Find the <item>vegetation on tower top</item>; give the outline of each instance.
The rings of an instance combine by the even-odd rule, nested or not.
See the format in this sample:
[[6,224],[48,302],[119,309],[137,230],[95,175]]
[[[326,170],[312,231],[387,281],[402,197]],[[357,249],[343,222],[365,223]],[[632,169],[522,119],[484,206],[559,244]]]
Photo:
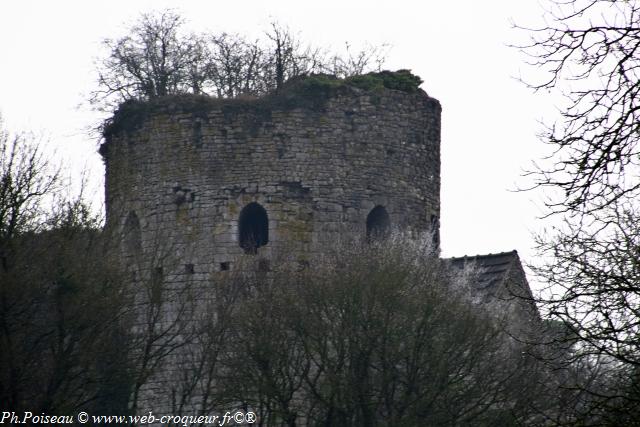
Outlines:
[[262,97],[219,98],[206,95],[184,94],[169,95],[150,99],[138,99],[126,101],[120,105],[111,118],[106,121],[103,127],[103,134],[107,139],[114,134],[135,130],[151,115],[161,113],[179,113],[204,114],[211,109],[222,108],[238,111],[249,109],[257,113],[262,112],[267,113],[274,109],[288,110],[298,108],[318,111],[323,109],[327,100],[337,95],[356,92],[377,95],[386,90],[394,90],[409,93],[418,93],[422,79],[407,70],[399,70],[394,72],[390,71],[373,72],[341,79],[332,75],[322,74],[295,77],[286,82],[280,89]]

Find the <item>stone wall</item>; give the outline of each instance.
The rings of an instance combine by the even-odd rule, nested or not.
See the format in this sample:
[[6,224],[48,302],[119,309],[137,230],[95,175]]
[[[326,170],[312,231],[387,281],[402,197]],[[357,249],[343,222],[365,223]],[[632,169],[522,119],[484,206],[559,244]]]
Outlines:
[[440,213],[440,104],[421,90],[411,93],[387,89],[369,91],[345,85],[312,103],[272,102],[265,100],[229,101],[198,101],[197,108],[183,106],[184,101],[168,99],[161,105],[135,117],[134,124],[111,127],[101,150],[106,164],[107,226],[131,235],[131,226],[142,241],[128,250],[141,250],[145,257],[154,257],[160,245],[170,250],[177,268],[194,280],[206,280],[212,272],[233,269],[235,258],[246,251],[240,245],[239,221],[242,209],[256,201],[268,215],[268,243],[257,250],[259,256],[267,260],[282,244],[293,245],[300,262],[304,263],[321,249],[323,242],[342,236],[366,234],[367,216],[377,206],[384,207],[392,227],[425,231],[437,226]]
[[[208,312],[207,305],[212,301],[216,276],[237,268],[240,254],[257,252],[258,265],[268,270],[284,248],[300,266],[312,262],[325,243],[344,237],[372,237],[376,226],[428,231],[436,229],[440,215],[440,104],[422,91],[409,92],[380,88],[370,91],[342,84],[311,95],[291,96],[287,92],[276,97],[239,101],[180,96],[152,102],[123,105],[105,132],[105,142],[101,149],[106,168],[107,229],[120,236],[120,249],[127,273],[132,275],[133,295],[140,307],[134,332],[137,339],[153,338],[153,348],[170,348],[188,339],[190,326],[184,323]],[[193,343],[174,352],[155,369],[138,394],[139,410],[175,413],[175,396],[182,394],[184,377],[182,370],[194,369],[190,361],[200,350]],[[243,232],[261,240],[258,248],[242,245]],[[197,391],[188,398],[190,407],[197,408],[203,403]],[[265,230],[251,234],[263,218]],[[257,213],[259,221],[242,222]]]

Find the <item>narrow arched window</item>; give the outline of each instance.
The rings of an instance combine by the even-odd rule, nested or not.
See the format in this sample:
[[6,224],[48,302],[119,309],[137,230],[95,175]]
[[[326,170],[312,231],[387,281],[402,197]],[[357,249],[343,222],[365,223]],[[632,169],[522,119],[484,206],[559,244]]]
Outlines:
[[366,224],[366,236],[368,241],[378,240],[383,239],[388,236],[390,229],[390,218],[384,206],[378,205],[371,210],[367,217]]
[[141,239],[140,222],[135,212],[131,211],[126,218],[123,231],[123,237],[124,249],[126,256],[138,256],[141,251]]
[[243,208],[240,214],[239,221],[239,246],[244,249],[246,253],[253,254],[257,253],[258,248],[267,244],[269,240],[268,219],[266,210],[259,203],[253,202]]
[[439,246],[439,235],[440,225],[438,216],[434,215],[431,215],[431,224],[432,242],[434,246],[434,248],[438,248]]

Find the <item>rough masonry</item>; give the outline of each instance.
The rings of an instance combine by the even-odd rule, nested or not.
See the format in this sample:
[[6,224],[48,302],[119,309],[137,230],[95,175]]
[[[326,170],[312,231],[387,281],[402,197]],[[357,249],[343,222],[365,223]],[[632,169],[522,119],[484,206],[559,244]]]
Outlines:
[[[206,286],[213,275],[233,270],[242,254],[255,254],[263,270],[269,270],[277,252],[284,248],[304,269],[327,243],[344,237],[374,239],[394,228],[433,233],[437,245],[440,210],[440,103],[416,87],[396,85],[394,79],[416,78],[405,72],[381,74],[392,82],[367,79],[345,81],[319,76],[296,80],[277,94],[259,99],[221,100],[196,96],[180,96],[123,104],[105,129],[105,141],[101,149],[106,168],[106,201],[107,227],[121,237],[120,254],[127,265],[143,259],[151,283],[155,277],[168,288],[179,289],[186,283]],[[474,290],[473,300],[496,312],[513,312],[519,329],[538,316],[535,307],[513,296],[531,296],[517,253],[508,253],[450,260],[452,268],[463,268],[471,262],[483,271]],[[167,385],[180,376],[179,354],[144,390],[150,408],[167,396]],[[131,268],[136,282],[144,270]]]
[[[167,99],[142,113],[127,111],[126,105],[118,113],[101,149],[106,165],[106,207],[108,225],[140,237],[141,250],[152,253],[160,235],[165,242],[170,241],[187,274],[199,275],[204,281],[210,272],[232,269],[236,255],[251,251],[268,260],[272,251],[285,243],[294,245],[302,264],[326,242],[339,236],[377,233],[389,228],[408,228],[420,231],[436,230],[440,213],[440,103],[421,90],[411,93],[387,89],[370,91],[343,84],[329,87],[319,95],[312,93],[313,103],[300,103],[281,94],[274,100],[221,101],[192,98]],[[131,243],[125,250],[137,251],[136,243]]]

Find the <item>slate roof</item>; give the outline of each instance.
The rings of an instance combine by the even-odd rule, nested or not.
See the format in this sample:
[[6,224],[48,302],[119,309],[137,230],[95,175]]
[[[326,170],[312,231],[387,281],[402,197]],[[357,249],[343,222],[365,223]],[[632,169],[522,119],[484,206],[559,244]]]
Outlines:
[[477,280],[474,284],[477,289],[487,289],[494,288],[499,284],[505,282],[513,268],[520,268],[520,262],[517,251],[512,251],[493,254],[468,256],[447,259],[456,268],[462,269],[466,266],[475,266],[479,271],[479,275]]
[[498,304],[502,303],[509,304],[515,302],[520,308],[517,315],[529,321],[533,319],[540,320],[540,315],[536,305],[517,251],[513,250],[509,252],[504,252],[493,254],[468,256],[446,259],[454,268],[461,270],[467,266],[477,269],[477,276],[470,282],[474,300],[479,303]]

